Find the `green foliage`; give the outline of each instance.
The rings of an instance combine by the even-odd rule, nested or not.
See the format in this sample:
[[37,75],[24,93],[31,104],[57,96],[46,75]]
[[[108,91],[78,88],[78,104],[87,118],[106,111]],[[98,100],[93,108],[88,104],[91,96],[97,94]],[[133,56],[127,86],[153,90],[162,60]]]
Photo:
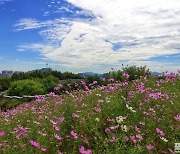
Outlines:
[[45,78],[40,80],[40,81],[44,86],[46,90],[46,92],[50,92],[54,90],[52,89],[57,85],[59,81],[57,77],[56,79],[54,76],[49,76]]
[[9,88],[10,84],[11,80],[10,82],[10,77],[0,77],[0,92],[3,91],[7,90]]
[[7,109],[11,109],[19,105],[20,104],[24,103],[23,102],[22,100],[12,99],[10,99],[0,98],[0,111],[7,111]]
[[65,72],[63,73],[59,71],[55,71],[50,69],[46,72],[41,72],[37,70],[32,72],[28,72],[18,73],[19,74],[15,73],[13,74],[11,78],[12,81],[14,81],[28,79],[34,79],[36,78],[41,79],[45,78],[49,76],[53,76],[59,79],[59,80],[70,79],[81,79],[82,77],[80,75],[69,72]]
[[39,81],[27,80],[18,80],[20,81],[15,81],[10,84],[10,88],[8,90],[8,94],[11,95],[17,96],[30,95],[36,95],[45,94],[45,88],[42,83],[38,82]]
[[[146,69],[146,66],[144,66],[138,67],[134,65],[135,66],[129,66],[125,67],[124,66],[122,70],[112,71],[103,75],[105,76],[103,77],[108,78],[114,78],[117,82],[117,80],[120,81],[124,81],[126,80],[131,81],[137,79],[138,79],[142,76],[150,76],[150,72],[149,69]],[[126,74],[130,75],[128,79],[123,76],[123,73],[128,73]]]
[[123,68],[123,72],[124,72],[130,75],[129,80],[130,81],[140,78],[142,76],[147,76],[145,75],[150,76],[150,72],[149,69],[146,69],[146,66],[144,66],[138,67],[134,65],[135,66],[128,66]]

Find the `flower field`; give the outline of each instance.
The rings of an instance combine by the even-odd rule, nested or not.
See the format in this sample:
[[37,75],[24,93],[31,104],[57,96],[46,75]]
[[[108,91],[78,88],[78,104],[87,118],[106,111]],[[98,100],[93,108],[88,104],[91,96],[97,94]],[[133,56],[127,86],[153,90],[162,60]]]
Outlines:
[[[180,143],[180,87],[180,74],[167,73],[159,77],[148,77],[144,76],[137,80],[130,82],[126,81],[122,82],[109,79],[107,85],[98,86],[96,82],[87,86],[85,82],[80,83],[84,86],[84,89],[77,89],[62,95],[56,95],[51,92],[49,97],[36,97],[36,101],[22,104],[17,107],[6,112],[0,112],[0,154],[19,154],[23,153],[36,154],[44,153],[51,154],[72,154],[81,153],[79,154],[104,153],[121,154],[140,153],[174,153],[174,143]],[[128,80],[129,74],[123,74]],[[59,85],[54,90],[58,90]]]

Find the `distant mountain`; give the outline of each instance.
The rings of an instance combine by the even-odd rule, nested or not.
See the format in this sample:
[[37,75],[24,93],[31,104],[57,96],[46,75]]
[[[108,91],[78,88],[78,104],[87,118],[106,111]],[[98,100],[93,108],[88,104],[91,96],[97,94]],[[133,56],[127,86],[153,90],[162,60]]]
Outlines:
[[152,75],[155,76],[161,75],[163,73],[155,72],[151,72]]
[[96,73],[92,72],[84,72],[82,73],[77,73],[81,76],[84,77],[93,76],[97,76],[101,78],[103,77],[103,74]]

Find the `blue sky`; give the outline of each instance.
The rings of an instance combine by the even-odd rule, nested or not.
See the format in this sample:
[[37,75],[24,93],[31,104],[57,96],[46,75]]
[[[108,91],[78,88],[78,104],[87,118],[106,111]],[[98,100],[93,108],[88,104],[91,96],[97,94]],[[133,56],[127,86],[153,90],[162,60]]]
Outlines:
[[175,72],[180,66],[180,0],[166,0],[166,4],[163,0],[110,0],[24,0],[0,0],[0,71],[5,69],[10,70],[15,70],[26,71],[45,67],[46,61],[53,68],[61,71],[82,72],[88,71],[99,72],[108,72],[111,68],[120,69],[122,65],[145,65],[153,71],[169,70]]

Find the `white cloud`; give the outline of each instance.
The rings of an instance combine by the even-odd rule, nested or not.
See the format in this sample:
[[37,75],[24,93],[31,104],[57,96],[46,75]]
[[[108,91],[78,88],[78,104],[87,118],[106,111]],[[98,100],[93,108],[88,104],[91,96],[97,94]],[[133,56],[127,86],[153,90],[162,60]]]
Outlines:
[[[32,19],[22,19],[14,26],[19,30],[31,29],[44,27],[46,29],[40,30],[39,34],[45,38],[49,43],[48,45],[32,44],[31,47],[27,46],[22,49],[30,49],[38,51],[45,57],[57,62],[66,63],[67,67],[76,69],[81,68],[95,70],[108,70],[112,65],[116,66],[120,66],[125,60],[127,64],[146,64],[151,68],[155,70],[159,64],[166,65],[159,62],[157,66],[154,62],[147,62],[149,58],[153,57],[180,53],[179,45],[180,39],[180,0],[125,0],[88,0],[84,1],[80,0],[67,0],[68,2],[77,7],[82,8],[82,11],[75,13],[84,14],[92,14],[95,18],[91,20],[79,19],[57,19],[53,21],[40,22]],[[120,44],[121,48],[113,51],[114,44]],[[166,63],[167,67],[175,69],[179,64],[175,66],[172,66],[173,64]],[[103,67],[108,66],[107,69]],[[56,43],[59,42],[60,46]],[[56,45],[53,45],[55,41]]]
[[67,24],[70,22],[65,19],[59,19],[51,20],[43,21],[39,21],[35,19],[28,18],[24,18],[18,21],[17,22],[14,26],[16,32],[17,31],[28,30],[42,28],[47,27],[45,28],[49,27],[50,28],[59,27],[60,25]]
[[12,0],[0,0],[0,5],[3,4],[5,4],[7,2],[14,1]]

